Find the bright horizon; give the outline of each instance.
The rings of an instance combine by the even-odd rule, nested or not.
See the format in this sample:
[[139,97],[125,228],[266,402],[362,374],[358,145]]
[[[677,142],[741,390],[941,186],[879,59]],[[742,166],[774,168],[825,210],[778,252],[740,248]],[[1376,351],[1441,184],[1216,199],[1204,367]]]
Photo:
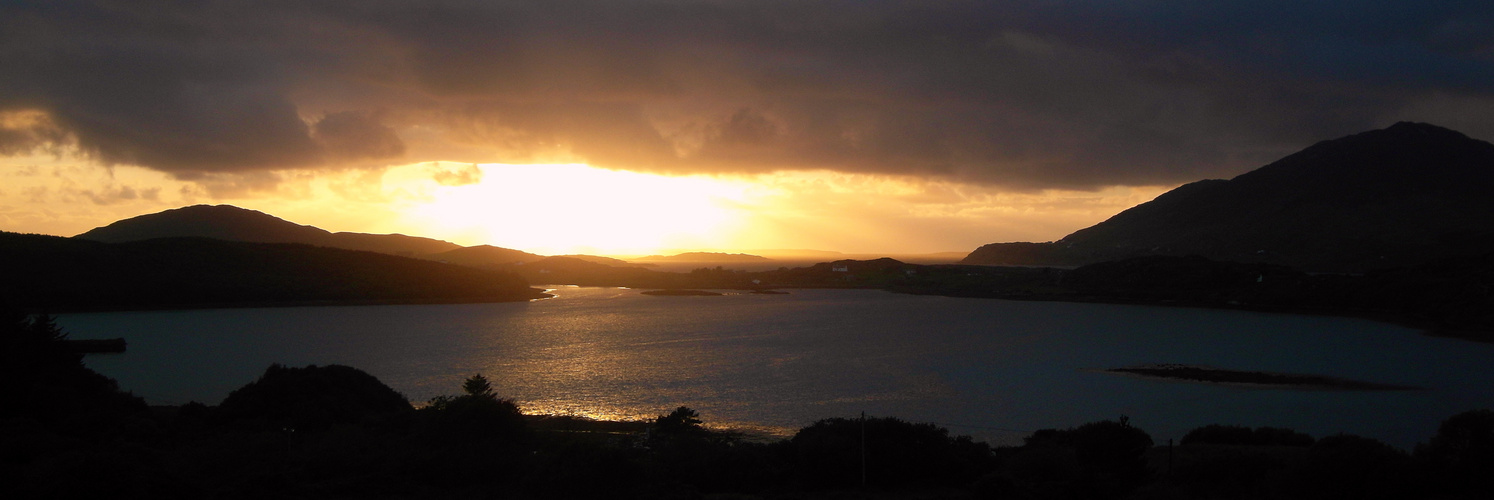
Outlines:
[[1491,10],[1482,4],[1435,3],[1338,6],[1313,3],[1210,2],[1181,9],[1164,2],[610,2],[465,2],[451,5],[400,1],[294,4],[213,3],[175,5],[54,2],[0,4],[0,161],[0,230],[71,236],[128,217],[196,204],[230,204],[333,231],[407,234],[544,253],[642,254],[787,248],[870,254],[963,253],[992,242],[1053,241],[1188,182],[1234,177],[1319,142],[1407,121],[1437,124],[1484,140],[1494,135],[1494,41],[1480,28]]
[[216,195],[193,184],[138,167],[101,168],[73,158],[33,156],[0,160],[10,171],[5,189],[0,189],[0,230],[70,236],[126,218],[197,204],[229,204],[335,232],[395,233],[439,239],[467,246],[490,245],[546,255],[583,254],[632,257],[697,251],[739,253],[766,250],[807,250],[862,254],[907,255],[971,251],[982,244],[1007,241],[1049,241],[1098,222],[1173,187],[1115,187],[1094,191],[1050,190],[1016,194],[973,185],[905,177],[815,171],[741,175],[666,175],[602,169],[579,164],[486,164],[424,162],[371,170],[302,173],[285,176],[273,189]]

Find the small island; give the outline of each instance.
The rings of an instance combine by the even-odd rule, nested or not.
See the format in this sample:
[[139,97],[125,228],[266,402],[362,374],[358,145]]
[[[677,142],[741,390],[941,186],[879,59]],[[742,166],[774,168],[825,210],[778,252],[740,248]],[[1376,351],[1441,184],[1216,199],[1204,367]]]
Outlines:
[[722,296],[722,293],[701,290],[685,289],[662,289],[660,290],[652,290],[640,292],[645,295],[664,296]]
[[1105,369],[1105,373],[1130,375],[1144,377],[1195,382],[1237,384],[1261,387],[1277,388],[1332,390],[1418,390],[1422,388],[1352,380],[1317,375],[1233,370],[1194,365],[1176,364],[1152,364],[1128,367]]

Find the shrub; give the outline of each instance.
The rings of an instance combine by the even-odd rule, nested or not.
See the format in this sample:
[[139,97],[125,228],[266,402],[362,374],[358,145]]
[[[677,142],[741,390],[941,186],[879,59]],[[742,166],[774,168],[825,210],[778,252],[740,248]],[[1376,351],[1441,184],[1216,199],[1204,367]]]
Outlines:
[[1466,491],[1488,491],[1494,487],[1494,443],[1494,411],[1483,409],[1461,413],[1448,418],[1439,427],[1437,434],[1427,443],[1417,446],[1415,453],[1417,457],[1427,462],[1439,477],[1439,483],[1451,489]]
[[294,368],[274,364],[257,380],[230,393],[218,408],[219,415],[227,421],[262,429],[324,430],[335,425],[355,424],[368,419],[395,415],[411,411],[412,407],[404,397],[371,375],[352,367],[335,365]]
[[1065,484],[1073,496],[1084,498],[1120,498],[1134,490],[1150,478],[1151,474],[1145,455],[1154,443],[1147,433],[1132,426],[1123,418],[1120,422],[1112,421],[1093,422],[1066,430],[1048,429],[1036,431],[1025,439],[1025,444],[1015,458],[1015,473],[1019,480],[1025,480],[1029,485],[1048,484]]
[[985,473],[994,463],[988,444],[973,442],[968,436],[950,437],[947,429],[926,423],[911,423],[895,418],[853,419],[836,418],[821,420],[798,431],[791,441],[795,454],[797,475],[805,485],[816,487],[852,487],[861,483],[864,457],[866,482],[870,485],[887,488],[929,486],[968,485]]
[[1203,444],[1275,446],[1311,446],[1314,442],[1314,437],[1285,428],[1261,427],[1253,429],[1248,427],[1227,425],[1212,424],[1189,431],[1180,441],[1180,445]]
[[1306,459],[1294,472],[1295,484],[1292,489],[1297,493],[1308,498],[1352,498],[1356,499],[1391,498],[1413,498],[1415,479],[1410,457],[1402,451],[1377,440],[1353,435],[1341,434],[1320,439],[1308,451]]

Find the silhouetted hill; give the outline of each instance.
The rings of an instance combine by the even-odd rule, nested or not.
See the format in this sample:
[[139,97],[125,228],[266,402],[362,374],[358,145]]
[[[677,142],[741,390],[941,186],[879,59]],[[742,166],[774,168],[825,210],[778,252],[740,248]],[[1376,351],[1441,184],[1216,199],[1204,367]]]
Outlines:
[[319,246],[384,253],[409,257],[425,255],[463,248],[455,243],[429,238],[399,234],[375,234],[344,232],[331,233],[329,238]]
[[1199,255],[1218,260],[1276,263],[1313,271],[1355,271],[1417,264],[1437,259],[1479,254],[1494,247],[1494,198],[1487,194],[1494,186],[1494,144],[1469,138],[1461,133],[1428,124],[1401,122],[1387,128],[1322,142],[1231,180],[1208,180],[1187,184],[1053,243],[1002,243],[983,246],[970,254],[962,263],[989,265],[1076,265],[1146,255]]
[[765,262],[771,259],[755,255],[712,252],[688,252],[670,256],[654,255],[639,258],[633,260],[641,262],[697,262],[706,263],[749,262]]
[[557,255],[556,257],[562,257],[573,258],[589,262],[618,267],[635,267],[651,265],[654,264],[634,264],[621,259],[600,256],[580,254]]
[[75,238],[112,243],[146,240],[155,238],[200,237],[232,241],[267,243],[296,243],[409,256],[432,254],[462,248],[456,244],[439,240],[395,234],[383,235],[344,232],[334,233],[316,227],[296,224],[261,212],[228,205],[195,205],[121,220],[80,234]]
[[542,297],[519,276],[383,254],[295,244],[244,243],[204,238],[164,238],[122,243],[107,243],[69,238],[0,232],[0,298],[32,307],[53,310],[80,310],[334,303],[508,301]]
[[428,255],[423,258],[467,266],[482,268],[503,268],[519,263],[526,263],[544,259],[544,256],[516,250],[486,245],[476,245]]
[[844,253],[837,251],[833,251],[809,249],[748,249],[745,253],[761,256],[769,259],[780,260],[812,260],[825,261],[846,258]]

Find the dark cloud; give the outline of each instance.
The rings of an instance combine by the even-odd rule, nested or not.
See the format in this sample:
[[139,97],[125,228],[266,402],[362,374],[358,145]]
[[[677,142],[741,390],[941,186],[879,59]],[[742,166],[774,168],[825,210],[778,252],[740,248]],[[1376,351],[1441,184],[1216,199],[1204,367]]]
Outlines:
[[56,145],[66,143],[70,138],[69,134],[44,114],[35,112],[8,112],[0,111],[0,156],[21,155],[32,153],[41,150],[56,149]]
[[1494,137],[1494,121],[1483,116],[1494,96],[1494,10],[1485,2],[881,1],[667,1],[399,2],[395,1],[209,2],[186,1],[6,3],[0,16],[0,112],[42,111],[56,127],[49,135],[12,128],[0,130],[0,155],[66,137],[104,162],[140,164],[187,178],[374,162],[447,160],[469,162],[582,161],[603,167],[668,172],[751,172],[814,169],[921,175],[1026,188],[1172,183],[1236,174],[1313,142],[1406,120],[1464,124],[1475,137]]
[[316,122],[312,128],[312,135],[321,145],[329,156],[344,160],[388,159],[402,157],[406,147],[392,128],[382,124],[377,117],[371,114],[353,111],[345,111],[326,115]]

